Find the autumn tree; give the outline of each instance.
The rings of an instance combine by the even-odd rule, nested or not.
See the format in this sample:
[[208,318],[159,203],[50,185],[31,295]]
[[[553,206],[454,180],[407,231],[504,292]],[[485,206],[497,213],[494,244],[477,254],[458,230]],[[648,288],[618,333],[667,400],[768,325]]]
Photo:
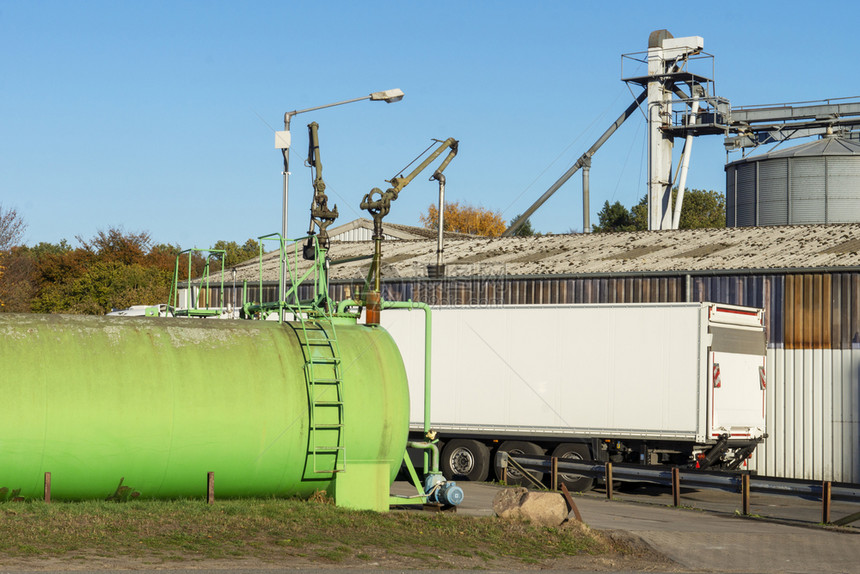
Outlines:
[[107,231],[99,230],[91,240],[85,240],[78,236],[76,238],[84,249],[97,255],[101,260],[118,262],[125,265],[141,264],[152,245],[151,235],[147,232],[124,232],[121,228],[111,227]]
[[[489,237],[496,237],[501,235],[506,228],[505,222],[500,212],[474,206],[468,203],[450,202],[445,204],[444,213],[444,231],[449,231]],[[419,219],[423,226],[428,229],[438,229],[438,206],[432,203],[428,208],[427,213],[420,214]]]
[[[17,246],[7,251],[7,283],[0,276],[0,297],[4,298],[4,311],[55,313],[102,314],[116,308],[126,308],[132,305],[166,303],[178,261],[180,281],[189,277],[189,260],[193,279],[201,276],[206,260],[198,249],[177,258],[182,251],[178,246],[167,244],[154,244],[148,232],[129,232],[113,227],[98,232],[90,239],[78,237],[79,247],[73,247],[65,239],[55,244],[44,242],[32,247]],[[240,246],[235,242],[219,241],[215,246],[226,251],[225,265],[232,265],[258,255],[259,243],[250,239]],[[220,271],[220,260],[213,265],[212,271]]]

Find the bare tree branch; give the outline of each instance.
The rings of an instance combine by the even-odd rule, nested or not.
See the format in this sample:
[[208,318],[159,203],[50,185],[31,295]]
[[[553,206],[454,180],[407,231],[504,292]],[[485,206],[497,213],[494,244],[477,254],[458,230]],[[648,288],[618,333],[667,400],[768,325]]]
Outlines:
[[19,244],[26,230],[26,224],[14,208],[6,209],[0,203],[0,252],[4,252]]

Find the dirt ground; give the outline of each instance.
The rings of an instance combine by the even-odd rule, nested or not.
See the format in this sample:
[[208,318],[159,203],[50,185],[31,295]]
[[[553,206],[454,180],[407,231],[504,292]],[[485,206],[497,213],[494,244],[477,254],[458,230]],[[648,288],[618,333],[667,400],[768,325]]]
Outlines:
[[154,554],[134,557],[112,556],[102,551],[77,552],[61,557],[52,556],[19,558],[0,557],[0,571],[54,571],[207,569],[240,570],[292,569],[387,570],[440,569],[475,570],[548,570],[641,571],[681,572],[678,565],[656,552],[640,539],[622,531],[599,531],[598,536],[606,542],[607,552],[597,555],[582,555],[528,562],[504,557],[492,558],[451,554],[420,554],[413,548],[405,548],[401,551],[370,548],[352,556],[334,560],[314,555],[313,549],[303,549],[299,552],[285,550],[281,547],[268,549],[255,548],[253,557],[210,559],[186,553]]

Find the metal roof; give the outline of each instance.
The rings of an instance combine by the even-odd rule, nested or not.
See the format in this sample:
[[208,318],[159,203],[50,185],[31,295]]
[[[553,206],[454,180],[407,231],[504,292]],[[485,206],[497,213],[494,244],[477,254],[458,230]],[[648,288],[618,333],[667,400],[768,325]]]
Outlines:
[[825,137],[815,141],[783,149],[776,149],[767,153],[748,157],[728,164],[728,166],[771,159],[805,157],[836,156],[851,156],[860,155],[860,142],[837,137]]
[[[384,234],[386,238],[397,239],[435,239],[438,232],[434,229],[385,222],[383,226]],[[329,235],[332,241],[344,241],[342,240],[354,241],[355,239],[349,236],[349,231],[360,230],[373,231],[373,221],[365,218],[358,218],[350,222],[328,230]],[[467,234],[448,231],[444,233],[445,238],[459,238],[463,239],[473,237]]]
[[[501,238],[471,238],[445,241],[445,258],[448,276],[479,276],[483,275],[534,276],[643,273],[695,273],[732,270],[772,270],[830,268],[860,268],[860,224],[782,226],[615,233],[603,233]],[[426,264],[435,263],[437,243],[433,240],[399,240],[383,242],[383,276],[388,277],[427,277]],[[332,244],[330,255],[333,262],[330,272],[331,279],[364,279],[369,268],[374,243],[362,241]],[[255,260],[237,266],[237,280],[259,281],[259,262]],[[265,255],[263,266],[263,281],[276,281],[278,274],[277,253]],[[360,258],[337,265],[338,260],[355,259]]]

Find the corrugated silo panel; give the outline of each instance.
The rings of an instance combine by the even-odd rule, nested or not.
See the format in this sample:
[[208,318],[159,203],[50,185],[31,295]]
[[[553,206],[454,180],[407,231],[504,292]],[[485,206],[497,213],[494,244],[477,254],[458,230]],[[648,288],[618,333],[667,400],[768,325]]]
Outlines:
[[790,169],[790,203],[789,224],[808,224],[823,223],[825,219],[825,162],[823,157],[809,157],[791,158],[789,163]]
[[758,180],[759,186],[758,225],[764,226],[769,225],[785,225],[788,221],[788,159],[773,159],[760,162]]
[[736,202],[735,183],[737,170],[736,166],[730,166],[726,168],[726,223],[727,227],[736,227],[736,221],[735,214],[736,210]]
[[756,222],[756,177],[757,161],[739,165],[737,169],[737,182],[735,192],[737,206],[736,207],[736,226],[741,227],[754,226]]
[[860,221],[860,156],[847,156],[843,157],[826,157],[827,177],[827,223],[847,223]]

